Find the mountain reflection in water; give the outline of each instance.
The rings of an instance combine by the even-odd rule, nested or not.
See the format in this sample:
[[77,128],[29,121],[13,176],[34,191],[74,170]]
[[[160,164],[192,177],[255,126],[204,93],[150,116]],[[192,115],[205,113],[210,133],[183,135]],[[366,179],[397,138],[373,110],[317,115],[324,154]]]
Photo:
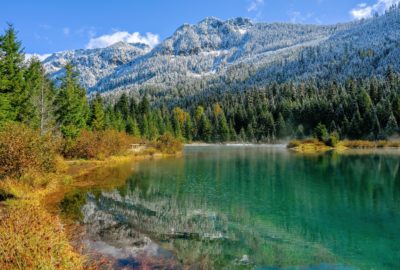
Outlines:
[[189,265],[191,269],[292,269],[309,270],[400,269],[400,182],[400,155],[396,153],[369,153],[342,155],[332,154],[309,156],[293,154],[281,148],[208,146],[187,148],[182,158],[140,162],[120,188],[83,191],[85,199],[80,205],[81,219],[88,232],[87,244],[91,248],[116,259],[115,269],[129,267],[137,270],[146,265],[151,269],[182,269]]

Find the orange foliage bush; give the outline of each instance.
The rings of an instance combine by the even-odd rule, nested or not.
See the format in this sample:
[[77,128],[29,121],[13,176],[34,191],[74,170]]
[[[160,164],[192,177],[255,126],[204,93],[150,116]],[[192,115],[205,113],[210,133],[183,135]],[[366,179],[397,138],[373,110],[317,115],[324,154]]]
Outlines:
[[93,131],[83,130],[75,141],[65,141],[62,151],[65,157],[70,158],[95,159],[103,159],[110,156],[115,155],[122,154],[129,149],[131,143],[133,143],[138,140],[138,139],[128,135],[126,133],[113,130],[99,131]]
[[56,169],[57,144],[53,138],[49,135],[41,136],[39,132],[31,129],[25,125],[18,123],[11,123],[4,126],[0,133],[0,177],[10,176],[19,177],[23,175],[24,173],[33,171],[42,172],[54,172]]

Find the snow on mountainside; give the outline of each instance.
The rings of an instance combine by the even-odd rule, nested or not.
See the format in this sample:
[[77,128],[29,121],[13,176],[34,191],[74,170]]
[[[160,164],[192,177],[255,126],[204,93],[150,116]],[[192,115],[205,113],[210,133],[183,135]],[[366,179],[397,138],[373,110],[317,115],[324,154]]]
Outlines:
[[94,87],[98,81],[100,79],[113,73],[116,68],[127,63],[128,63],[136,58],[149,52],[151,48],[147,45],[138,43],[134,44],[130,44],[123,42],[119,42],[104,49],[92,49],[84,50],[66,51],[55,53],[43,61],[44,66],[48,73],[50,73],[53,78],[56,78],[63,74],[63,68],[68,62],[72,63],[80,75],[80,83],[84,86],[88,88]]
[[152,95],[170,97],[170,98],[196,94],[203,90],[237,85],[246,86],[260,85],[273,81],[301,80],[306,78],[342,80],[347,76],[366,76],[383,73],[389,63],[399,71],[400,41],[400,9],[393,9],[382,16],[366,20],[330,26],[308,25],[281,23],[254,23],[247,19],[240,18],[224,21],[214,18],[207,18],[195,25],[183,24],[176,32],[153,49],[139,44],[129,44],[121,42],[103,49],[69,51],[54,54],[44,61],[45,67],[54,79],[63,73],[62,67],[70,60],[80,74],[81,83],[91,92],[104,92],[122,90],[134,92],[145,89]]

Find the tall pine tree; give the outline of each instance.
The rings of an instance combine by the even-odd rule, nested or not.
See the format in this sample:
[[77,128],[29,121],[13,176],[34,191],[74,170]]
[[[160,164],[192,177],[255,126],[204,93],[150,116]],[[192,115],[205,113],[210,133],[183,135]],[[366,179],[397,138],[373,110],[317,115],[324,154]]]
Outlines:
[[8,121],[21,120],[25,118],[24,111],[28,105],[30,98],[28,90],[25,86],[24,81],[24,68],[23,64],[24,56],[21,44],[17,39],[17,34],[13,26],[10,23],[4,35],[0,37],[0,114],[0,121],[3,122]]
[[56,104],[57,108],[56,113],[57,121],[60,127],[62,134],[67,138],[74,138],[78,136],[80,132],[80,130],[86,127],[89,111],[85,90],[77,82],[76,74],[74,74],[72,65],[68,64],[65,68],[65,75],[62,79],[62,83],[56,99]]

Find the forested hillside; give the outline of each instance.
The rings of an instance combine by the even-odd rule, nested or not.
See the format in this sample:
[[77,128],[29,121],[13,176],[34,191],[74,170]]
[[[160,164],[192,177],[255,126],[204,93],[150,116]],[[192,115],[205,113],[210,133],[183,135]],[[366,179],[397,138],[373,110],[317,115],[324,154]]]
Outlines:
[[151,97],[175,100],[184,96],[199,94],[204,91],[235,90],[243,90],[254,87],[262,87],[272,82],[283,83],[293,81],[297,83],[307,80],[317,80],[345,82],[349,77],[366,79],[374,75],[383,77],[389,64],[396,72],[400,70],[398,59],[400,55],[400,10],[396,6],[380,17],[329,26],[280,23],[256,23],[244,18],[238,18],[225,21],[209,17],[195,25],[183,24],[174,34],[152,49],[139,44],[120,43],[104,49],[84,50],[56,53],[44,61],[44,66],[53,78],[64,74],[63,67],[66,62],[72,62],[79,74],[79,82],[90,92],[107,92],[110,96],[119,95],[123,92],[139,97],[140,93],[146,92]]

